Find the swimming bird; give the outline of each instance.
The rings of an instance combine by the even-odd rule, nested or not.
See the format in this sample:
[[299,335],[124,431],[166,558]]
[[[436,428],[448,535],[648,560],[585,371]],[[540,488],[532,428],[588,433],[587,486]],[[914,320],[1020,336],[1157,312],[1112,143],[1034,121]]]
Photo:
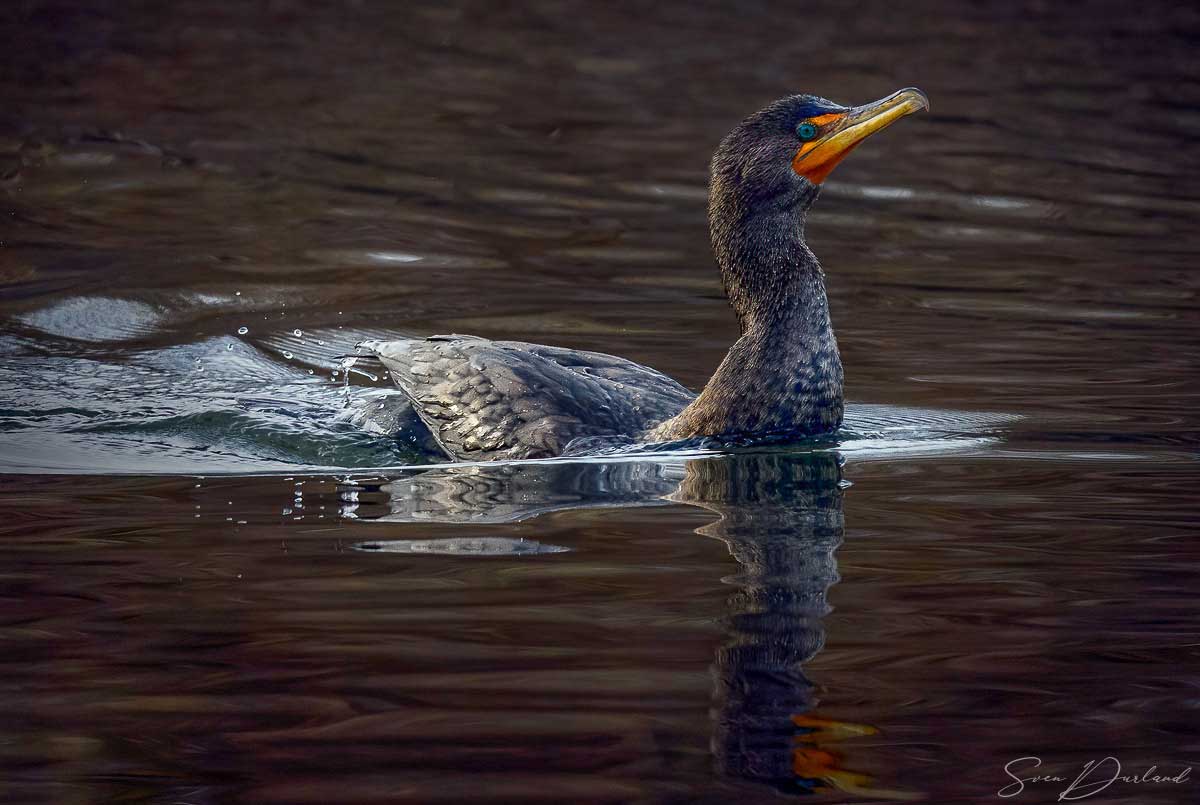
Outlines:
[[905,116],[929,107],[926,95],[908,87],[872,103],[850,108],[805,93],[780,99],[745,119],[721,141],[711,161],[708,214],[711,242],[726,294],[740,325],[740,335],[699,395],[654,369],[611,355],[512,341],[494,341],[465,335],[363,342],[358,347],[383,364],[439,446],[451,459],[479,461],[555,457],[615,438],[651,444],[708,437],[730,441],[795,439],[830,433],[841,425],[843,414],[843,371],[829,314],[823,270],[804,240],[805,218],[829,172],[865,138]]

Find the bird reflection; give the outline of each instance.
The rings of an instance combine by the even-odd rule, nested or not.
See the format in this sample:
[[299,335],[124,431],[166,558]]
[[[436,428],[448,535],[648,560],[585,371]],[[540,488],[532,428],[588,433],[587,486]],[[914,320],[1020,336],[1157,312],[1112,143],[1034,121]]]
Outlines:
[[[699,534],[724,541],[740,570],[730,581],[737,589],[728,599],[727,636],[713,663],[714,691],[712,751],[720,774],[766,784],[782,792],[807,793],[830,787],[862,794],[887,795],[871,788],[869,777],[843,768],[841,754],[833,747],[843,739],[875,732],[872,727],[836,721],[815,715],[816,692],[802,667],[822,649],[828,590],[838,579],[835,552],[843,538],[843,490],[839,455],[832,452],[771,452],[662,462],[586,463],[538,463],[434,468],[374,486],[350,486],[343,495],[345,516],[399,522],[503,523],[549,512],[584,508],[682,503],[710,510],[718,519],[698,529]],[[519,544],[512,553],[542,552]]]
[[803,454],[762,454],[746,459],[689,461],[686,476],[672,500],[706,508],[719,517],[696,532],[725,542],[741,570],[732,581],[739,589],[728,599],[727,642],[719,649],[713,668],[715,687],[713,751],[719,770],[725,775],[763,782],[783,791],[806,794],[827,786],[863,793],[870,779],[840,767],[841,756],[825,745],[844,737],[872,733],[875,729],[811,716],[816,701],[814,688],[801,667],[821,650],[824,643],[823,617],[828,613],[827,592],[838,578],[835,552],[844,535],[841,470],[837,454],[826,452]]

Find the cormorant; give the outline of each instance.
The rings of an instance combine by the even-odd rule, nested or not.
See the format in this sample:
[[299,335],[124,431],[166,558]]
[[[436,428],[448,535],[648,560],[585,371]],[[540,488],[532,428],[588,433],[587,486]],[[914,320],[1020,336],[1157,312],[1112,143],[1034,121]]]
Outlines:
[[837,164],[865,138],[902,117],[929,107],[926,95],[916,88],[905,88],[866,106],[848,107],[805,93],[780,99],[744,120],[722,140],[711,162],[708,215],[712,248],[742,333],[699,395],[656,370],[610,355],[533,344],[456,335],[388,341],[366,341],[358,346],[386,367],[440,447],[453,459],[477,461],[555,457],[607,439],[621,438],[649,443],[708,437],[724,440],[760,440],[818,436],[838,429],[843,417],[843,371],[830,319],[822,269],[804,239],[804,221],[822,183]]

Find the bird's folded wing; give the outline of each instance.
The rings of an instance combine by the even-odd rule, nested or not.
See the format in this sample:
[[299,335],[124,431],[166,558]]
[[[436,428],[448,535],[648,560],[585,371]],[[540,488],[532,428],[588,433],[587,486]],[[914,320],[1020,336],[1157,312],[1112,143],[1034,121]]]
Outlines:
[[470,460],[519,459],[558,456],[572,439],[580,437],[635,434],[675,414],[690,402],[694,394],[661,373],[630,361],[608,355],[515,342],[496,342],[468,336],[435,336],[429,339],[363,343],[360,347],[375,355],[389,370],[395,383],[413,400],[415,410],[450,456]]

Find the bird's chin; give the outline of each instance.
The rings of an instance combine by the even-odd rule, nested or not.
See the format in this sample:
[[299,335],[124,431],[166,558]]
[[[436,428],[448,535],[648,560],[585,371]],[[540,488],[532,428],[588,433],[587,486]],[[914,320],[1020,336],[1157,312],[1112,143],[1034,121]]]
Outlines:
[[789,200],[788,206],[791,211],[802,214],[808,211],[813,205],[820,194],[821,186],[811,181],[803,175],[797,175],[794,189]]

